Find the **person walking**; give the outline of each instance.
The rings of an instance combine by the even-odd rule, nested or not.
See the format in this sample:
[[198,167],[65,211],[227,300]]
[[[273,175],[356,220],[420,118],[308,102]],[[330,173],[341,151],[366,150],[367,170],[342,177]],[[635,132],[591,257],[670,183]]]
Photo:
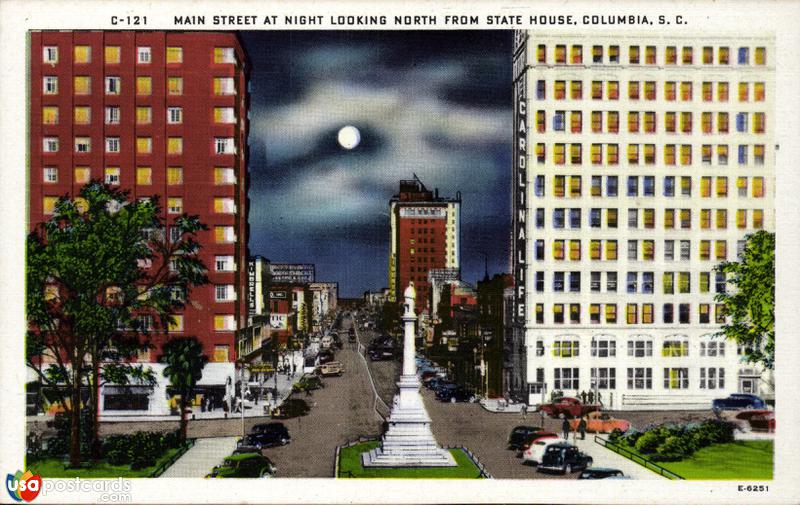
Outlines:
[[570,425],[569,421],[566,416],[563,417],[562,428],[562,435],[565,440],[568,440],[569,433],[570,431]]
[[579,422],[578,427],[578,432],[579,430],[581,436],[581,440],[585,440],[586,429],[587,427],[587,422],[585,417],[582,417]]
[[522,419],[525,420],[527,415],[527,404],[523,403],[521,407],[521,409]]

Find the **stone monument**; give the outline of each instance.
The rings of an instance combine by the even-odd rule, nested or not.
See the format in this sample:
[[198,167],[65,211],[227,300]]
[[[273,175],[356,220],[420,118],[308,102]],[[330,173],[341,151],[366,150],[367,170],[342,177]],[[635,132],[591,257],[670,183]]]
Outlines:
[[402,374],[398,383],[399,391],[395,396],[388,423],[388,429],[381,440],[381,446],[362,454],[362,463],[364,467],[435,467],[458,466],[450,452],[439,447],[431,431],[431,422],[419,391],[420,383],[416,374],[415,347],[415,323],[417,319],[415,312],[415,301],[416,293],[411,283],[404,292],[404,312],[402,319],[404,327],[403,363]]

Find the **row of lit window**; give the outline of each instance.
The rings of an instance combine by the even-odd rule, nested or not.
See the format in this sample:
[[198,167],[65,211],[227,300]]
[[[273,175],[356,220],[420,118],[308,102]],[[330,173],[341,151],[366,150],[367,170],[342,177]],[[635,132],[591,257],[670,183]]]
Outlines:
[[[555,100],[583,100],[583,80],[554,80],[553,85],[553,96]],[[664,81],[663,85],[664,93],[663,99],[667,101],[676,101],[679,96],[680,101],[693,101],[694,81]],[[605,100],[620,100],[620,80],[591,80],[591,100],[603,100],[605,93]],[[648,101],[657,100],[657,81],[637,81],[627,81],[627,96],[629,100],[638,100],[642,98]],[[752,101],[759,102],[765,101],[765,81],[739,81],[738,86],[738,102],[747,102]],[[715,84],[717,89],[716,98],[717,102],[729,102],[730,81],[700,81],[702,102],[714,102],[713,88]],[[536,82],[536,100],[547,100],[547,81],[541,79]]]
[[[579,368],[553,368],[554,378],[552,383],[554,389],[566,391],[579,391],[580,387]],[[627,390],[653,390],[652,368],[646,367],[627,368]],[[689,368],[664,368],[663,390],[689,389]],[[591,368],[590,390],[599,389],[616,389],[616,368]],[[725,389],[725,368],[700,368],[699,389]],[[541,377],[540,383],[544,383],[544,369],[539,368],[536,375]],[[541,393],[541,386],[537,385],[536,389]]]
[[[552,244],[552,258],[557,261],[582,261],[582,239],[553,239]],[[619,256],[618,240],[614,239],[588,239],[589,249],[588,259],[594,261],[617,261]],[[632,240],[627,240],[627,260],[632,261],[656,261],[656,240]],[[728,256],[727,240],[699,240],[698,245],[699,259],[707,261],[712,259],[712,243],[714,252],[713,259],[720,260],[726,260]],[[545,260],[542,247],[542,253],[536,256],[536,260]],[[741,248],[743,241],[737,246]],[[584,240],[584,244],[588,241]]]
[[[579,208],[553,208],[552,229],[581,229],[583,211]],[[628,208],[628,229],[656,229],[656,209],[650,208]],[[699,223],[701,229],[711,229],[713,215],[715,227],[719,229],[727,229],[729,209],[700,209],[700,218]],[[604,209],[598,208],[589,208],[587,226],[591,228],[602,228],[602,213]],[[605,211],[606,217],[606,228],[618,229],[618,209],[608,207]],[[674,229],[677,209],[664,209],[664,229]],[[748,209],[737,209],[735,213],[736,217],[736,227],[740,229],[747,228]],[[536,212],[536,228],[544,228],[543,208],[540,216],[539,208]],[[691,226],[691,212],[686,213],[682,211],[690,209],[681,209],[678,217],[686,217],[689,221],[688,225]],[[763,221],[763,212],[759,212],[759,220]],[[750,210],[755,216],[755,211],[760,209]],[[733,208],[729,212],[734,213]]]
[[[214,213],[223,214],[232,214],[236,213],[236,206],[233,198],[227,197],[214,197],[213,202]],[[184,211],[183,198],[179,197],[167,197],[167,212],[170,214],[182,214]],[[105,183],[111,186],[115,186],[119,185],[120,177],[119,169],[114,167],[108,167],[105,172]],[[58,197],[54,196],[45,196],[43,199],[43,213],[48,215],[54,213]],[[137,184],[141,180],[145,180],[150,177],[150,168],[140,167],[137,171]],[[152,184],[148,179],[147,182],[141,183],[145,185]]]
[[[584,46],[580,44],[557,44],[552,47],[554,54],[554,64],[584,64],[583,50]],[[679,59],[679,47],[671,45],[664,48],[663,65],[677,65],[679,61],[684,65],[693,65],[695,61],[695,52],[693,46],[681,46]],[[627,64],[636,64],[657,65],[657,51],[656,45],[645,45],[643,52],[640,45],[629,45],[627,49]],[[591,45],[591,61],[587,60],[586,63],[600,64],[605,63],[620,64],[620,45],[610,45],[606,48],[602,45]],[[766,65],[766,48],[761,46],[753,48],[743,46],[736,49],[736,62],[740,65],[751,65],[751,53],[755,54],[752,61],[757,65]],[[716,65],[730,65],[730,46],[717,46],[716,51]],[[715,63],[713,46],[702,46],[700,60],[703,65],[711,65]],[[537,44],[536,49],[536,63],[548,64],[548,48],[546,44]]]
[[[235,50],[231,47],[214,47],[210,55],[211,61],[216,64],[236,64]],[[94,47],[90,45],[73,45],[73,64],[90,64],[93,60],[93,53]],[[121,46],[104,46],[104,64],[109,65],[121,64],[122,54]],[[166,46],[165,51],[165,63],[170,64],[183,64],[183,48],[179,46]],[[55,45],[44,45],[43,50],[43,63],[54,65],[60,61],[59,46]],[[136,51],[136,64],[141,65],[148,65],[154,62],[151,46],[137,46]]]
[[[228,185],[236,183],[234,168],[214,167],[213,174],[215,185]],[[166,184],[171,185],[179,185],[184,184],[183,167],[171,166],[166,168]],[[136,185],[148,185],[153,184],[153,176],[152,167],[139,165],[136,169]],[[87,166],[80,166],[73,169],[73,184],[83,184],[88,183],[91,177],[91,168]],[[59,167],[48,166],[43,168],[43,183],[59,183]],[[108,184],[119,184],[120,167],[110,167],[105,169],[105,179]]]
[[[214,137],[211,142],[212,153],[220,155],[237,153],[235,139],[231,137]],[[168,137],[166,144],[166,153],[170,155],[178,155],[183,154],[183,137]],[[92,153],[91,137],[78,136],[74,138],[74,153]],[[137,154],[151,154],[153,150],[153,137],[137,137],[135,144]],[[60,152],[60,142],[58,137],[43,137],[43,152],[48,153]],[[121,142],[119,137],[105,137],[105,153],[121,153]]]
[[[226,124],[231,124],[235,123],[234,107],[213,107],[213,123]],[[92,111],[90,106],[74,106],[73,111],[73,124],[80,125],[88,125],[92,123]],[[55,106],[44,106],[42,110],[42,123],[46,125],[57,125],[59,121],[59,108]],[[183,107],[166,107],[166,124],[183,124]],[[136,109],[136,124],[143,125],[152,123],[152,107],[139,105]],[[120,124],[121,118],[121,111],[119,106],[106,106],[105,111],[105,125]]]
[[[632,294],[655,294],[655,286],[656,272],[640,272],[632,271],[626,273],[626,283],[625,292]],[[582,276],[584,272],[578,271],[553,271],[552,276],[552,292],[561,292],[580,293],[582,289]],[[677,292],[683,294],[691,293],[691,272],[662,272],[662,288],[663,294],[675,294],[677,277]],[[605,271],[606,283],[603,292],[602,271],[590,271],[589,276],[589,291],[593,293],[617,293],[618,285],[618,271]],[[709,293],[712,287],[712,272],[698,272],[698,282],[697,289],[699,293]],[[713,272],[714,293],[724,293],[726,289],[726,275],[721,272]],[[545,280],[546,272],[538,271],[534,273],[534,290],[538,293],[545,293]],[[689,260],[687,247],[685,259]],[[682,247],[681,254],[685,253]]]
[[[583,111],[572,111],[557,110],[552,114],[552,132],[583,133]],[[657,133],[657,116],[655,111],[627,111],[627,133]],[[689,111],[668,111],[663,113],[664,122],[663,131],[667,133],[692,133],[695,114]],[[620,133],[620,113],[616,111],[590,111],[590,124],[592,133]],[[716,123],[716,133],[729,134],[730,116],[729,112],[705,112],[699,113],[700,121],[700,130],[705,134],[715,133],[714,127]],[[764,133],[766,117],[764,113],[759,112],[751,113],[744,112],[735,114],[735,132],[748,133],[751,116],[752,117],[753,133]],[[536,114],[536,133],[547,133],[546,111],[540,109]],[[569,130],[567,130],[567,113],[569,113]],[[716,113],[716,122],[713,120]]]
[[[651,303],[627,303],[625,307],[625,324],[655,324],[655,305]],[[691,309],[691,303],[663,303],[662,308],[662,315],[661,322],[665,324],[692,324]],[[582,311],[580,303],[569,304],[555,303],[552,307],[552,324],[580,324]],[[623,321],[618,321],[617,304],[588,304],[590,324],[616,324]],[[713,324],[723,324],[726,319],[726,312],[724,304],[697,304],[698,310],[698,324],[712,324],[711,311],[713,305],[714,315]],[[535,324],[545,324],[544,309],[544,304],[539,303],[535,305]]]
[[[559,198],[577,198],[582,197],[583,177],[579,175],[553,175],[552,179],[553,183],[553,196]],[[629,175],[627,179],[627,189],[626,196],[631,197],[654,197],[656,193],[655,186],[656,176],[645,176]],[[751,195],[755,198],[763,198],[765,194],[765,177],[750,177]],[[664,196],[673,197],[675,193],[675,176],[664,176]],[[534,192],[535,197],[545,197],[544,180],[545,176],[540,175],[535,177]],[[617,196],[617,176],[607,176],[606,196]],[[680,186],[681,194],[685,196],[691,196],[691,176],[680,176]],[[711,197],[711,177],[700,177],[701,187],[701,197]],[[601,176],[591,176],[591,196],[601,196]],[[717,177],[717,196],[727,196],[727,177]],[[747,196],[747,177],[739,177],[736,181],[740,196]]]
[[[661,357],[689,357],[689,342],[687,338],[668,337],[662,342]],[[558,338],[551,343],[551,354],[555,357],[576,357],[580,355],[581,343],[578,339]],[[612,358],[617,357],[616,340],[612,338],[593,338],[590,345],[590,357],[605,358]],[[653,357],[653,341],[649,339],[627,340],[627,357]],[[711,341],[709,342],[700,342],[699,349],[700,357],[725,357],[725,343],[721,341]],[[546,356],[544,341],[536,340],[535,356]]]

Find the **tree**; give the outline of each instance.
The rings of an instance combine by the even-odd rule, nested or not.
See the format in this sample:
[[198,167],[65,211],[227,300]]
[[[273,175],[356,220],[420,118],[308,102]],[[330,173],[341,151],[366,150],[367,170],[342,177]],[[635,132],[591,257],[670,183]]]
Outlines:
[[195,337],[186,337],[169,340],[163,347],[163,352],[158,361],[167,365],[163,371],[163,375],[168,378],[173,389],[179,395],[180,419],[180,441],[186,441],[188,421],[186,417],[186,410],[194,393],[195,386],[202,377],[202,370],[209,359],[203,354],[202,345]]
[[[170,314],[182,309],[191,287],[208,282],[205,267],[198,257],[200,246],[195,240],[196,233],[207,228],[194,216],[182,215],[170,223],[170,237],[156,199],[128,201],[128,192],[112,189],[97,181],[92,181],[81,189],[78,197],[72,200],[66,197],[58,199],[52,219],[36,226],[26,241],[27,268],[26,308],[29,328],[26,344],[26,364],[37,373],[42,384],[52,392],[70,420],[70,465],[77,466],[81,460],[80,436],[81,410],[84,406],[94,409],[91,447],[98,448],[98,388],[102,381],[120,383],[151,383],[153,375],[140,365],[131,364],[128,359],[149,346],[149,336],[158,331],[164,331],[172,320]],[[81,392],[87,389],[88,397],[85,402]]]
[[717,294],[715,300],[723,305],[728,319],[718,334],[734,341],[745,348],[745,358],[748,362],[760,364],[769,370],[774,368],[774,338],[775,266],[775,234],[765,230],[746,236],[746,245],[738,261],[721,263],[715,270],[727,276],[727,282],[734,288]]

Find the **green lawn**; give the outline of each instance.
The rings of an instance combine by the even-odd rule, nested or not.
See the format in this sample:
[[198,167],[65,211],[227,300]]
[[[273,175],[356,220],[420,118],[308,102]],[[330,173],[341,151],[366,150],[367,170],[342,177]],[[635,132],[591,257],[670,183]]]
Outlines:
[[166,461],[181,449],[175,448],[167,450],[156,462],[154,466],[138,470],[131,470],[129,465],[112,465],[102,461],[83,468],[65,468],[66,462],[60,458],[47,458],[31,462],[28,467],[31,472],[46,478],[70,478],[74,477],[89,478],[114,478],[118,477],[129,478],[140,478],[147,477],[157,466]]
[[457,449],[451,449],[450,451],[458,465],[457,467],[434,468],[376,468],[364,469],[361,463],[361,454],[380,445],[378,441],[364,443],[341,449],[339,457],[339,478],[393,478],[470,479],[479,478],[480,471],[463,450]]
[[765,440],[748,440],[710,446],[699,450],[689,457],[681,461],[658,463],[662,466],[689,480],[773,480],[773,441]]

